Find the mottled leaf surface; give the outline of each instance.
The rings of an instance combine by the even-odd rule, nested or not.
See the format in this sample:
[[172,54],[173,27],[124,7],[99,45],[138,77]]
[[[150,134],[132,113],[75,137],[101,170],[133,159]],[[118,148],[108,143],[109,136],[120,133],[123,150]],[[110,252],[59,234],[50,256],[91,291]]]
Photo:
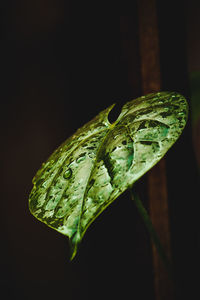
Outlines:
[[69,237],[72,245],[72,258],[76,254],[77,248],[87,228],[102,211],[114,200],[160,160],[177,139],[181,133],[186,123],[188,110],[187,103],[184,97],[174,92],[163,92],[140,97],[125,104],[117,120],[111,125],[108,120],[108,114],[112,110],[112,106],[99,113],[95,118],[78,130],[59,147],[42,166],[33,179],[33,188],[30,195],[29,204],[30,210],[35,217],[61,233]]

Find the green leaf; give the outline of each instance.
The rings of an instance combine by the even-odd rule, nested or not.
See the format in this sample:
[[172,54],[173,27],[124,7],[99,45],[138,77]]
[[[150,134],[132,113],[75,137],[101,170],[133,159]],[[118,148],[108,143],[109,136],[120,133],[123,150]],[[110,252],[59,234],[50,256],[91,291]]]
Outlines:
[[72,247],[72,259],[75,255],[79,244],[87,228],[104,209],[160,160],[177,139],[181,133],[186,123],[188,111],[187,103],[184,97],[174,92],[160,92],[135,99],[125,104],[117,120],[112,125],[108,120],[108,115],[114,105],[101,112],[92,120],[81,128],[61,145],[42,166],[33,179],[33,188],[30,195],[29,204],[30,210],[35,217],[61,233],[69,237]]

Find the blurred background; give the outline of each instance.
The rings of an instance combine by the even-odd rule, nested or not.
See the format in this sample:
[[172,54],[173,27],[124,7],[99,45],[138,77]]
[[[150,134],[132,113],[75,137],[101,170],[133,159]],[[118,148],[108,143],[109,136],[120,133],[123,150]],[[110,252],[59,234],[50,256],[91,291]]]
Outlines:
[[[74,261],[69,262],[69,250],[68,239],[36,220],[28,211],[28,196],[32,187],[32,179],[41,164],[52,152],[58,146],[78,128],[91,119],[99,112],[113,103],[117,103],[116,118],[121,106],[129,100],[142,95],[142,86],[140,64],[137,1],[117,2],[82,2],[58,0],[11,0],[2,2],[1,61],[1,152],[2,177],[1,198],[1,267],[1,293],[5,295],[3,299],[58,299],[62,297],[69,300],[88,299],[108,299],[116,297],[126,299],[155,299],[153,284],[153,272],[149,237],[128,193],[122,195],[91,225],[84,238],[78,254]],[[189,120],[182,136],[166,156],[172,249],[175,271],[181,282],[178,299],[198,299],[199,269],[199,218],[197,210],[200,192],[199,183],[200,149],[200,21],[200,6],[198,1],[157,1],[157,8],[160,54],[162,90],[178,91],[187,98],[190,106]]]

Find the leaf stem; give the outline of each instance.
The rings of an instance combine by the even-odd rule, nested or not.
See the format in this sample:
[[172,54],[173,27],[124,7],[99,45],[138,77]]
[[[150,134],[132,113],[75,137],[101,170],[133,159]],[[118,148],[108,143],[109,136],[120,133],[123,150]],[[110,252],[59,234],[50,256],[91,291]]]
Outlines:
[[148,214],[139,197],[137,193],[136,193],[130,189],[131,197],[135,204],[137,208],[139,213],[143,220],[147,229],[154,244],[162,260],[171,279],[173,278],[172,273],[172,267],[170,262],[161,243],[159,238],[155,230],[151,220]]

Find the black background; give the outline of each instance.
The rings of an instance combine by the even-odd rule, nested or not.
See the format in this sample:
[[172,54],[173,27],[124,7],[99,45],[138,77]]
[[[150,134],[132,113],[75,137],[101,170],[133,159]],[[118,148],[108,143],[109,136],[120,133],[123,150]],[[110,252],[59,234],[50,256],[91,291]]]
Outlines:
[[[1,127],[2,131],[1,140],[2,187],[1,198],[1,292],[6,294],[4,299],[57,299],[63,297],[67,299],[108,299],[117,297],[125,299],[154,299],[153,280],[150,245],[148,235],[127,192],[118,198],[88,229],[76,258],[69,263],[69,247],[67,238],[59,234],[38,221],[28,212],[28,196],[32,186],[31,180],[43,161],[51,154],[54,149],[77,129],[92,118],[100,111],[114,102],[118,104],[115,112],[110,117],[112,121],[120,111],[120,106],[129,100],[142,95],[138,38],[138,25],[137,6],[135,1],[129,1],[125,4],[95,2],[91,3],[55,0],[13,1],[5,2],[2,12],[1,65]],[[192,145],[190,118],[188,124],[180,139],[167,155],[167,172],[171,226],[172,248],[175,271],[180,282],[177,298],[197,299],[198,276],[194,275],[198,267],[198,252],[197,173]],[[188,25],[188,10],[192,15],[194,8],[193,2],[169,1],[165,3],[158,0],[158,24],[160,40],[160,54],[162,81],[162,89],[180,92],[189,99],[187,34],[192,36],[192,31]]]

